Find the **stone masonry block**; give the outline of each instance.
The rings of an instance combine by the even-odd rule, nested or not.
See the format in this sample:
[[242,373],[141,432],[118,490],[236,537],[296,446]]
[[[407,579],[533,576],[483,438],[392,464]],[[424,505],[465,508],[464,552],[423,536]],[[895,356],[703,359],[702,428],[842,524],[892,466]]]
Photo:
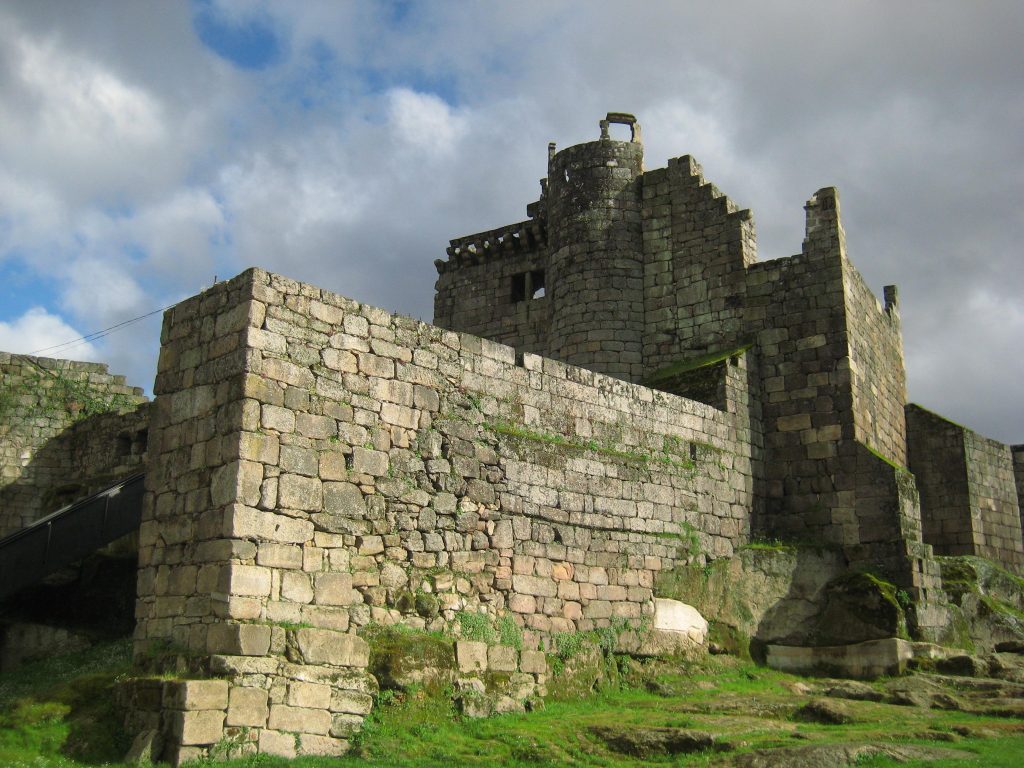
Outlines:
[[259,736],[259,753],[266,754],[289,758],[294,758],[297,754],[297,747],[295,735],[292,733],[284,733],[272,730],[262,730]]
[[358,691],[339,689],[333,689],[329,709],[336,713],[347,713],[359,715],[366,715],[372,710],[373,698],[370,694]]
[[481,672],[487,670],[488,658],[488,648],[486,643],[459,639],[456,643],[456,659],[460,672],[465,673]]
[[163,705],[169,709],[184,710],[224,710],[228,705],[228,682],[223,680],[183,680],[164,682],[163,697]]
[[303,755],[331,757],[340,756],[346,753],[349,748],[349,742],[342,738],[334,738],[322,735],[304,733],[299,738],[299,753]]
[[288,690],[286,701],[289,706],[319,709],[326,709],[330,708],[332,690],[330,685],[299,681],[293,681],[288,684]]
[[533,596],[548,597],[555,597],[557,594],[557,585],[552,579],[519,574],[514,574],[512,578],[513,582],[513,589],[517,592]]
[[298,656],[304,663],[343,667],[366,667],[369,659],[369,647],[365,640],[355,635],[326,629],[304,628],[294,631],[294,644]]
[[279,704],[270,706],[270,713],[267,726],[272,729],[296,733],[308,733],[324,735],[330,733],[331,721],[331,713],[325,709],[317,709]]
[[517,669],[518,661],[516,649],[510,646],[500,645],[489,646],[487,653],[487,661],[488,669],[492,671],[503,672],[515,672]]
[[359,447],[353,448],[352,461],[352,468],[354,472],[380,477],[384,475],[388,472],[389,462],[388,455],[381,451],[372,450]]
[[261,727],[265,725],[269,714],[268,699],[268,692],[264,689],[236,686],[231,686],[225,724],[229,726]]
[[341,737],[349,737],[359,732],[362,729],[364,717],[347,713],[338,713],[333,716],[331,732],[332,736]]
[[235,624],[220,623],[211,625],[207,631],[206,649],[210,653],[243,656],[264,656],[269,652],[271,639],[271,627],[265,625],[251,624]]
[[545,654],[541,651],[533,650],[523,650],[521,653],[520,666],[520,670],[525,673],[536,674],[545,674],[547,670],[547,663]]
[[284,508],[309,511],[320,511],[323,499],[322,485],[318,478],[299,475],[290,473],[281,475],[279,479],[279,504]]
[[203,745],[216,743],[222,739],[225,713],[219,710],[195,710],[193,711],[171,711],[168,718],[169,726],[173,738],[182,745]]
[[361,602],[361,595],[353,590],[353,575],[348,573],[322,573],[315,576],[314,601],[320,605],[351,605],[357,602]]
[[221,569],[219,581],[219,591],[227,595],[260,597],[269,596],[271,589],[271,569],[258,566],[241,565],[237,563],[231,563]]

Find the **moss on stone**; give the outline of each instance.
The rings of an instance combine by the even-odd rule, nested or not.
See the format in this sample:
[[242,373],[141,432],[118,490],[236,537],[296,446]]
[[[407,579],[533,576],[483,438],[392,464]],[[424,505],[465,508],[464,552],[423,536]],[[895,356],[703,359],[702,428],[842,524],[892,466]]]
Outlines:
[[[904,606],[897,586],[868,571],[853,571],[836,578],[827,586],[828,600],[821,622],[820,636],[823,646],[892,636],[910,640]],[[857,637],[853,623],[861,624],[867,635],[861,638]],[[843,636],[852,631],[854,636]]]
[[421,687],[429,694],[439,693],[454,677],[457,670],[453,640],[440,634],[413,629],[403,625],[384,626],[370,625],[363,628],[359,633],[371,648],[368,669],[383,690],[407,690],[413,686]]
[[671,379],[682,374],[719,363],[740,355],[748,350],[753,346],[753,341],[738,347],[706,353],[706,354],[686,359],[658,369],[647,378],[644,383],[648,385],[654,385],[665,380]]

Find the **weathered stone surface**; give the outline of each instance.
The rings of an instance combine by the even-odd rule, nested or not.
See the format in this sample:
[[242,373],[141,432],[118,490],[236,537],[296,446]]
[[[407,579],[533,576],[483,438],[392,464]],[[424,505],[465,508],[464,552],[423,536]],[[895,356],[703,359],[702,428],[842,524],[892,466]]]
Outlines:
[[363,639],[355,635],[323,629],[303,628],[294,631],[294,647],[298,657],[303,662],[309,664],[321,664],[342,667],[364,667],[368,664],[369,647]]
[[297,747],[295,735],[292,733],[284,733],[272,730],[262,730],[259,736],[259,753],[273,755],[288,758],[294,758],[297,754]]
[[125,763],[131,765],[148,766],[158,761],[163,747],[163,737],[157,729],[148,729],[137,734],[124,759]]
[[661,727],[657,728],[629,726],[594,726],[587,730],[603,742],[612,751],[644,759],[707,751],[726,751],[732,748],[728,743],[717,740],[715,736],[707,732],[682,728]]
[[171,710],[168,714],[170,733],[177,743],[183,745],[203,745],[216,743],[222,738],[225,715],[224,711],[216,710],[180,711]]
[[228,707],[228,697],[229,685],[227,681],[221,680],[182,680],[180,681],[168,681],[164,684],[163,699],[163,705],[168,708],[182,710],[222,710]]
[[[206,645],[207,651],[214,654],[224,654],[246,656],[265,656],[270,649],[271,635],[271,628],[265,625],[247,624],[221,624],[212,624],[208,629]],[[224,694],[228,692],[225,687]]]
[[307,733],[325,735],[330,732],[331,722],[331,714],[325,709],[321,709],[291,706],[280,704],[271,704],[267,726],[272,729],[296,733]]
[[460,640],[455,643],[456,657],[459,671],[463,673],[481,672],[487,669],[488,659],[488,648],[486,643],[466,640]]
[[815,699],[797,709],[793,716],[795,720],[832,725],[839,725],[853,723],[855,719],[848,707],[840,703],[826,699]]
[[261,727],[265,725],[269,714],[268,701],[268,692],[264,689],[236,686],[231,686],[225,724],[229,726]]
[[898,675],[906,670],[907,663],[912,657],[910,642],[897,638],[890,638],[843,646],[819,647],[792,647],[771,645],[767,646],[767,665],[773,668],[796,673],[813,673],[856,678],[874,678],[886,675]]

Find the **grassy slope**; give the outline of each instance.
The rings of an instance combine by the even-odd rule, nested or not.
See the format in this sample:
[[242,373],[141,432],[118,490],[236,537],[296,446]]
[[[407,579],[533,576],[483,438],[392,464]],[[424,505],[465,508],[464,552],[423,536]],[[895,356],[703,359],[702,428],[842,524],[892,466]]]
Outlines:
[[[605,692],[583,701],[554,701],[538,712],[476,720],[459,720],[448,703],[414,694],[381,702],[354,750],[345,760],[252,758],[228,764],[239,767],[359,768],[363,766],[575,766],[714,765],[732,753],[638,759],[614,753],[590,729],[596,727],[683,727],[713,732],[740,751],[836,742],[879,743],[931,743],[965,750],[963,760],[931,762],[930,766],[1019,766],[1024,752],[1024,725],[1018,719],[864,702],[843,702],[858,721],[841,727],[794,722],[791,712],[809,699],[790,690],[797,682],[815,683],[720,656],[683,672],[664,667],[654,676],[646,670],[646,685]],[[126,748],[109,692],[110,683],[128,669],[128,644],[121,642],[82,653],[31,664],[0,680],[0,765],[16,768],[68,768],[115,764]],[[898,763],[876,759],[857,764],[880,767]],[[966,726],[975,736],[961,739],[953,730]]]

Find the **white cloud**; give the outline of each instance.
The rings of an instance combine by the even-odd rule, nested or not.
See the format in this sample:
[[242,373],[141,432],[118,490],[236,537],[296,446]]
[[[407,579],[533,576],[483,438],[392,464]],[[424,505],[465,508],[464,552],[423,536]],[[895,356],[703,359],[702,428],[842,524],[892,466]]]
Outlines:
[[[1017,41],[1024,5],[993,0],[983,13],[956,2],[930,2],[926,15],[913,7],[858,3],[822,14],[809,3],[698,5],[641,3],[626,14],[614,3],[394,4],[219,0],[226,19],[273,24],[281,52],[266,69],[244,72],[202,46],[186,4],[126,4],[99,0],[53,11],[43,3],[0,6],[0,257],[64,279],[63,291],[46,305],[86,329],[102,328],[190,293],[253,263],[380,305],[430,318],[434,259],[442,256],[449,238],[516,221],[536,197],[550,139],[562,147],[597,138],[597,121],[609,110],[633,111],[643,124],[648,168],[685,153],[697,157],[711,182],[755,214],[762,259],[790,254],[800,249],[804,201],[820,186],[839,185],[852,259],[873,287],[900,283],[912,382],[918,382],[923,359],[935,359],[937,410],[972,400],[979,424],[997,423],[1008,407],[990,381],[1012,394],[1011,370],[987,325],[1010,315],[964,310],[963,296],[984,295],[1019,308],[1024,285],[1018,245],[1024,235],[1024,137],[1012,127],[1024,118]],[[113,362],[157,358],[155,326],[110,337],[101,350]],[[1003,436],[1024,438],[1024,414],[1004,419]],[[972,346],[987,353],[985,378],[972,371]]]
[[88,342],[77,342],[73,344],[66,344],[81,338],[83,334],[64,321],[61,317],[51,314],[39,306],[28,309],[24,314],[10,322],[0,322],[0,350],[14,353],[33,354],[44,357],[57,357],[67,359],[90,361],[98,360],[96,348]]
[[92,318],[104,323],[122,321],[151,309],[148,298],[136,279],[117,263],[96,258],[82,258],[71,264],[65,273],[65,288],[63,292],[63,305],[81,317]]
[[453,110],[440,98],[432,94],[420,93],[404,88],[391,90],[389,97],[389,122],[399,143],[407,145],[416,150],[425,152],[431,157],[451,155],[467,132],[467,119]]

